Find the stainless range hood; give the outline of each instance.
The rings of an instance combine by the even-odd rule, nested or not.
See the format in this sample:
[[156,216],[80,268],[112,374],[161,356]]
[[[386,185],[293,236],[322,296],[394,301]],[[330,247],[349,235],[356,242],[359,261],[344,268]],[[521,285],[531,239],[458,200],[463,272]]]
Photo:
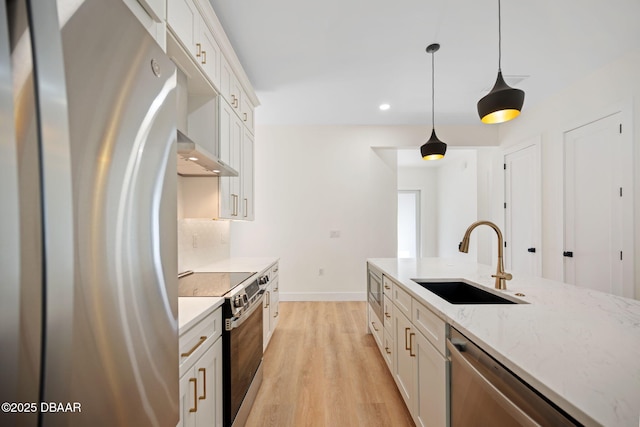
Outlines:
[[179,175],[184,176],[238,176],[238,172],[220,160],[210,152],[194,142],[179,130],[177,132],[177,170]]

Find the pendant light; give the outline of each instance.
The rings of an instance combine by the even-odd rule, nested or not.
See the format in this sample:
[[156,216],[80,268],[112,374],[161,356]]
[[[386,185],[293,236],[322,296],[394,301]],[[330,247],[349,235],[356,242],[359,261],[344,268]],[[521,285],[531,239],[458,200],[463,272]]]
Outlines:
[[435,132],[434,117],[434,53],[440,49],[440,45],[436,43],[430,45],[426,48],[426,52],[431,54],[432,58],[432,132],[430,138],[421,148],[421,153],[424,160],[437,160],[443,158],[446,152],[447,144],[439,140]]
[[498,75],[494,86],[488,94],[478,101],[477,106],[479,117],[483,123],[491,124],[502,123],[514,119],[519,115],[523,105],[525,95],[524,91],[508,86],[503,78],[501,70],[501,27],[500,0],[498,0],[499,48]]

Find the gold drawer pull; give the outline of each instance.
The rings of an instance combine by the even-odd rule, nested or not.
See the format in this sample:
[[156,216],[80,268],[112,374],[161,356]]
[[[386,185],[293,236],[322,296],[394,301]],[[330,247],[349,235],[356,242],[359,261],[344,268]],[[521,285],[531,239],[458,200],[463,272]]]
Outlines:
[[371,322],[371,323],[373,327],[373,328],[376,332],[379,331],[375,326],[375,322]]
[[391,318],[391,315],[387,312],[385,312],[385,317],[387,318]]
[[196,43],[197,50],[196,55],[196,57],[200,57],[201,55],[202,50],[201,49],[201,45],[200,43]]
[[203,58],[201,62],[204,66],[206,63],[206,51],[202,51],[202,58]]
[[187,357],[191,355],[200,345],[206,341],[207,337],[208,336],[201,336],[200,339],[192,349],[187,352],[181,354],[181,357]]
[[194,384],[194,407],[189,409],[189,411],[190,413],[197,412],[197,400],[198,402],[197,395],[197,381],[195,378],[191,378],[190,377],[189,382]]
[[199,368],[199,370],[198,371],[203,373],[203,396],[199,396],[198,399],[202,400],[206,400],[206,369],[204,368]]
[[409,338],[409,352],[411,357],[415,357],[416,356],[414,352],[413,354],[413,338],[415,335],[415,333],[410,333]]
[[391,354],[391,351],[390,351],[388,346],[386,346],[385,349],[387,354]]
[[390,287],[389,286],[385,284],[384,287],[385,289],[389,290],[392,288]]
[[407,334],[410,329],[409,327],[405,327],[405,350],[410,350],[410,348],[408,342]]
[[246,123],[247,119],[247,113],[243,113],[243,119]]

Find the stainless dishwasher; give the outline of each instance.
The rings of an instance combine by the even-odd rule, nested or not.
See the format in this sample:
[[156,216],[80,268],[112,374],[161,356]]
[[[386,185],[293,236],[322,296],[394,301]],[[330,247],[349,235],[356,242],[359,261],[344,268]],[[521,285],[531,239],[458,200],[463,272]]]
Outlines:
[[450,369],[450,418],[452,427],[466,426],[575,426],[580,424],[494,359],[453,327],[450,327],[450,335],[446,344],[449,351]]

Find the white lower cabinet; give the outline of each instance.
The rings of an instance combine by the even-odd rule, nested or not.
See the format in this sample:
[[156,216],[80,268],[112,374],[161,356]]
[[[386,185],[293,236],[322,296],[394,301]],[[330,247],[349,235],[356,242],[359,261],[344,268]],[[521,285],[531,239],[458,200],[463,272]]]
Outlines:
[[208,426],[221,427],[223,422],[222,401],[222,348],[221,325],[221,309],[220,307],[180,337],[180,358],[182,362],[180,366],[180,418],[178,426],[185,427],[193,427]]
[[414,420],[417,426],[445,426],[447,417],[446,409],[447,395],[446,379],[447,362],[444,356],[440,354],[420,332],[416,332],[413,346],[415,355],[414,366],[414,373],[417,385],[413,411]]
[[[393,304],[389,304],[389,299],[385,297],[385,313],[391,314],[391,328],[385,323],[381,351],[391,371],[399,391],[417,426],[443,427],[447,425],[447,362],[444,347],[440,348],[443,342],[440,338],[445,336],[446,324],[423,304],[412,297],[398,285],[393,283]],[[373,313],[369,308],[369,317]],[[428,332],[428,338],[423,334]]]
[[393,369],[393,376],[397,386],[409,410],[413,414],[414,401],[416,392],[415,391],[417,378],[414,374],[414,360],[415,354],[411,352],[410,341],[410,334],[413,326],[409,320],[399,310],[395,310],[393,318],[395,341],[395,361]]
[[216,426],[222,426],[222,339],[218,338],[215,343],[211,345],[189,371],[180,378],[180,411],[181,419],[178,425],[183,427]]
[[279,319],[279,289],[278,262],[269,268],[266,273],[270,278],[267,287],[266,285],[263,305],[263,351],[265,351],[275,330]]

